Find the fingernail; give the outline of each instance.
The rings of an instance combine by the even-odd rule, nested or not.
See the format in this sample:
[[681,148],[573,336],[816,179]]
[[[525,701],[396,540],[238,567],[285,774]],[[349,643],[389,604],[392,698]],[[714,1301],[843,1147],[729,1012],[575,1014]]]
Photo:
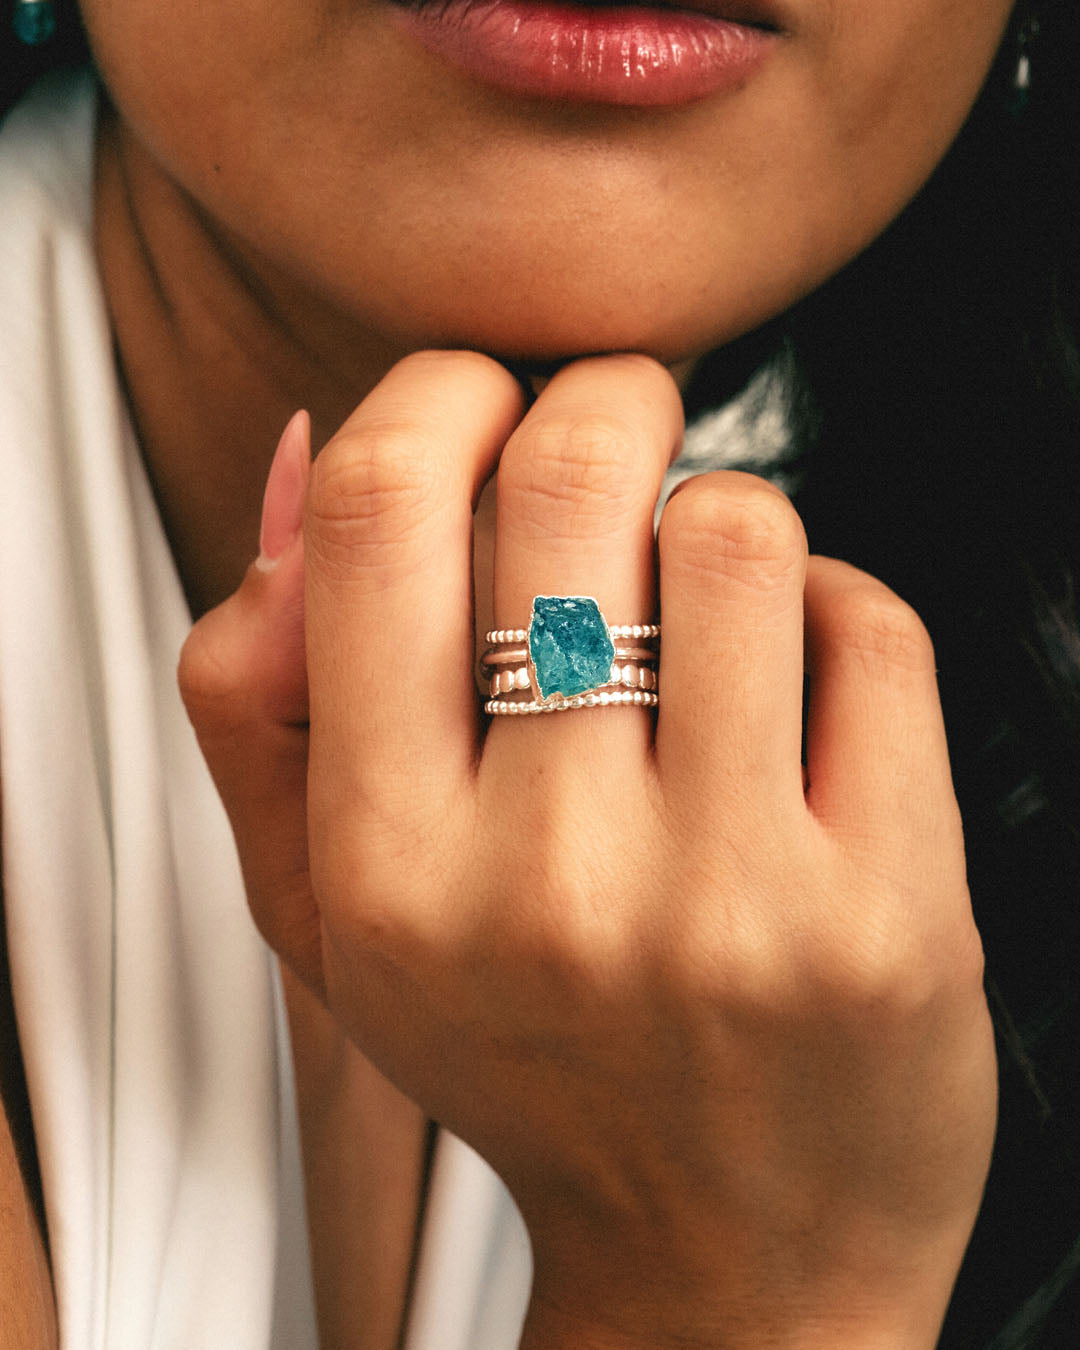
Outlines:
[[283,431],[271,464],[264,493],[260,528],[259,553],[255,566],[264,571],[273,570],[282,555],[300,531],[310,463],[310,417],[304,409],[294,414]]

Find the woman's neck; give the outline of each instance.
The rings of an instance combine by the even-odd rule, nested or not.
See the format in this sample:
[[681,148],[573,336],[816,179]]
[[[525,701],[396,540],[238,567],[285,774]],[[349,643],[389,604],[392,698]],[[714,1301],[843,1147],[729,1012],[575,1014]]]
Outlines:
[[312,414],[314,446],[321,446],[400,354],[270,271],[241,258],[105,104],[99,125],[95,203],[96,247],[116,342],[118,362],[151,481],[188,599],[196,615],[217,603],[233,590],[256,551],[262,489],[276,441],[290,414],[303,405]]
[[[96,247],[128,401],[163,523],[192,612],[198,616],[233,592],[256,551],[263,486],[277,440],[290,415],[302,406],[312,414],[312,446],[321,447],[406,349],[369,330],[228,239],[142,145],[104,98],[98,128],[95,194]],[[494,520],[490,491],[477,518],[478,600],[484,609]],[[683,386],[695,363],[687,360],[670,369]],[[540,375],[531,381],[535,393],[546,382]]]

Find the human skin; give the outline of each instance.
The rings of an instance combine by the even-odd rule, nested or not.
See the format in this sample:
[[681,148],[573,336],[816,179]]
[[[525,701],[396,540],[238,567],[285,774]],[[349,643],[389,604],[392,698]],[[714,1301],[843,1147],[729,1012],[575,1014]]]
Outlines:
[[[181,662],[181,690],[236,831],[252,911],[263,932],[386,1076],[494,1163],[523,1210],[536,1262],[526,1347],[932,1347],[981,1194],[994,1130],[995,1064],[930,642],[916,615],[882,584],[836,559],[808,558],[800,521],[782,493],[747,474],[719,473],[692,480],[668,504],[660,527],[658,579],[652,561],[652,502],[682,426],[678,390],[665,370],[643,356],[597,358],[564,367],[522,421],[521,392],[507,371],[475,353],[420,353],[392,369],[313,465],[303,540],[272,528],[279,562],[252,567],[238,593],[196,625]],[[498,456],[494,607],[513,623],[534,593],[593,593],[610,616],[663,613],[662,701],[658,721],[633,707],[483,722],[472,681],[472,503]],[[803,670],[811,677],[805,774],[800,760]],[[268,513],[283,489],[271,478]]]
[[786,31],[766,64],[741,90],[676,109],[618,109],[517,99],[476,84],[398,37],[384,1],[176,6],[164,13],[154,0],[85,0],[96,55],[120,115],[103,125],[98,211],[101,262],[139,430],[188,593],[200,611],[235,587],[246,561],[271,446],[296,406],[312,410],[315,445],[322,445],[393,361],[414,348],[454,345],[506,356],[556,359],[605,350],[642,350],[666,362],[695,356],[780,311],[851,259],[915,193],[958,130],[992,60],[1010,6],[1002,0],[780,0],[773,11]]
[[[848,262],[918,190],[958,130],[988,69],[1009,12],[1005,0],[781,0],[777,51],[743,88],[675,110],[617,109],[515,98],[477,85],[401,39],[381,3],[161,7],[86,0],[87,25],[116,109],[102,121],[97,202],[99,250],[124,373],[152,480],[193,608],[205,610],[238,586],[250,553],[270,446],[294,406],[310,406],[321,456],[309,513],[309,650],[295,647],[299,561],[248,577],[237,599],[199,626],[184,658],[185,694],[236,828],[257,917],[272,941],[385,1073],[499,1164],[530,1221],[539,1278],[529,1335],[535,1344],[829,1344],[931,1344],[976,1208],[993,1125],[992,1057],[928,643],[915,617],[877,584],[827,560],[807,561],[798,521],[774,492],[736,476],[716,475],[678,495],[665,518],[659,582],[652,572],[650,497],[676,437],[677,399],[670,379],[646,359],[576,364],[544,393],[500,469],[494,604],[500,622],[517,622],[535,588],[599,594],[609,614],[646,615],[657,586],[664,597],[664,702],[654,750],[646,716],[629,709],[480,732],[468,666],[470,508],[522,414],[515,386],[483,357],[393,363],[410,351],[444,345],[532,361],[630,349],[674,365],[773,317]],[[804,608],[823,731],[804,798],[799,753]],[[461,1042],[476,1061],[458,1087],[493,1107],[483,1119],[408,1047]],[[380,955],[441,1005],[428,1022],[388,976],[383,1019],[358,998]],[[600,1085],[643,1106],[614,1154],[592,1133],[614,1110]],[[598,854],[575,826],[586,767],[601,764],[608,793],[585,814]],[[505,1031],[540,1068],[506,1092]],[[585,942],[582,913],[605,911],[611,889],[623,896],[599,945]],[[613,1205],[610,1189],[644,1196],[653,1229]],[[377,878],[409,861],[393,913]],[[758,639],[775,629],[783,699]],[[444,928],[418,922],[419,896],[437,896]],[[591,1016],[554,1022],[569,987]],[[765,1137],[749,1193],[734,1174]],[[547,838],[563,842],[567,870],[552,876]],[[703,1091],[691,1100],[672,1078],[681,1064]],[[492,973],[472,997],[463,986],[478,964]],[[670,1026],[665,1056],[655,1050],[654,1026]],[[563,1122],[544,1118],[551,1100],[568,1103]],[[807,1198],[799,1213],[762,1197]],[[625,882],[629,853],[651,861]],[[761,1130],[791,1116],[805,1131]],[[438,831],[412,798],[440,811]],[[375,576],[387,603],[368,609]]]

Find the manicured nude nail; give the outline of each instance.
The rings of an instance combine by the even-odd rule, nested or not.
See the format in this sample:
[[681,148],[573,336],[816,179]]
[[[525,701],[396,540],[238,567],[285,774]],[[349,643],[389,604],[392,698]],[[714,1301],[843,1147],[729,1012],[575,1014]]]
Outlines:
[[262,571],[271,571],[301,528],[310,462],[310,419],[307,411],[301,410],[294,414],[283,431],[272,461],[264,493],[260,531],[260,550],[256,565]]

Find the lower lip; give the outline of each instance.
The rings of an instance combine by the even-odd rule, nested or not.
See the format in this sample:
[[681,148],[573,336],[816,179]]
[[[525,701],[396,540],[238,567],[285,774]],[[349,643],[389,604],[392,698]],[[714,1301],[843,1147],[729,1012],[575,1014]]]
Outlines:
[[741,86],[760,64],[776,41],[777,33],[689,11],[636,5],[591,7],[540,0],[409,0],[392,5],[396,21],[426,49],[481,82],[513,93],[559,100],[641,107],[678,106]]

